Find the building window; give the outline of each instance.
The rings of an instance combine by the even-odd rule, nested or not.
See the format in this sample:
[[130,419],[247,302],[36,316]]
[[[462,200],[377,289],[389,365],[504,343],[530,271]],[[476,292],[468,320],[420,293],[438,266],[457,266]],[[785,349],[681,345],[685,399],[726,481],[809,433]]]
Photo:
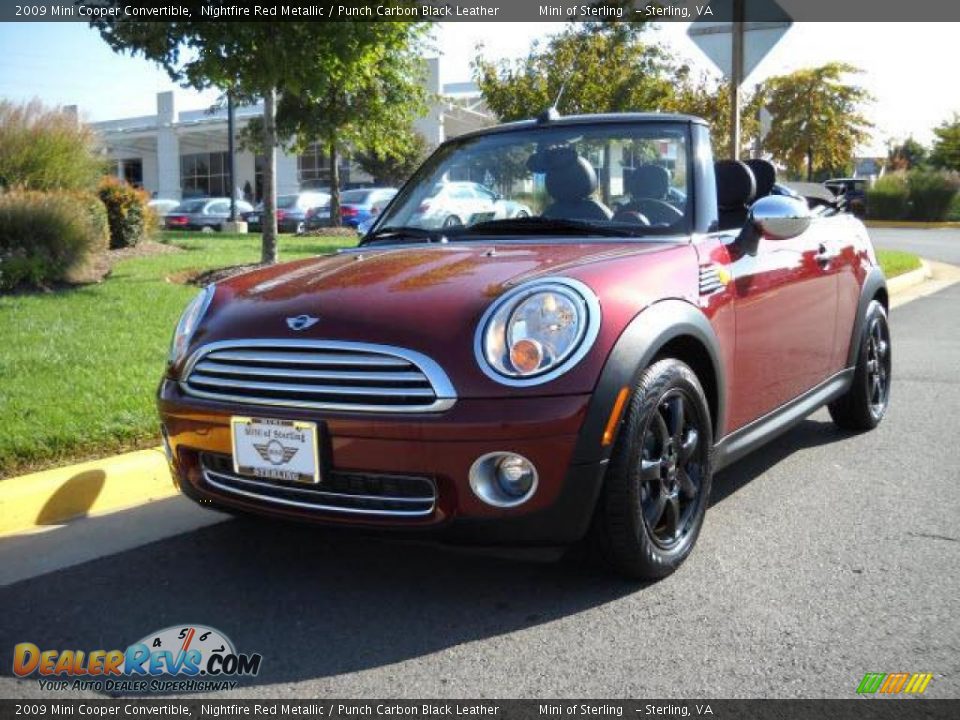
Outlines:
[[181,156],[181,184],[183,197],[229,197],[229,166],[228,153],[224,152],[185,154]]
[[[328,154],[316,143],[311,143],[304,152],[298,156],[298,178],[301,189],[328,189],[330,185],[330,172]],[[339,169],[341,188],[349,186],[350,180],[350,165],[349,158],[341,154]]]
[[119,159],[113,163],[113,174],[131,185],[137,187],[142,187],[143,183],[143,167],[141,158]]

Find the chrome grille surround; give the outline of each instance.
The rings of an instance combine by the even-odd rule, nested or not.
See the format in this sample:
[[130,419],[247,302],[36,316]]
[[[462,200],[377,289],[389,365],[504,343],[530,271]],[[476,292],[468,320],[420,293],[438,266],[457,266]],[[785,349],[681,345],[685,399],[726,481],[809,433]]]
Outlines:
[[316,485],[267,480],[237,475],[233,470],[231,456],[201,452],[200,465],[204,484],[220,493],[291,509],[369,517],[422,518],[432,515],[436,505],[437,493],[435,484],[426,477],[339,472],[326,473],[322,481]]
[[202,346],[192,354],[181,373],[180,388],[188,396],[230,403],[365,413],[427,413],[447,411],[456,403],[456,393],[447,376],[437,363],[421,353],[391,346],[341,341],[273,339],[251,339],[213,342]]

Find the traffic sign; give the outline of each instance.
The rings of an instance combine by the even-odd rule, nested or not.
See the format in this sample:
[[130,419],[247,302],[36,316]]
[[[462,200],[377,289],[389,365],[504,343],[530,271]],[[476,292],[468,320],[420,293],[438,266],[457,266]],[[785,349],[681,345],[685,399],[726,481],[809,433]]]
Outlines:
[[692,22],[687,32],[689,37],[711,60],[730,81],[731,103],[731,124],[730,153],[732,158],[737,159],[740,153],[740,110],[739,89],[745,79],[793,24],[790,15],[773,0],[715,0],[710,6],[717,16],[732,19],[727,22],[705,20]]

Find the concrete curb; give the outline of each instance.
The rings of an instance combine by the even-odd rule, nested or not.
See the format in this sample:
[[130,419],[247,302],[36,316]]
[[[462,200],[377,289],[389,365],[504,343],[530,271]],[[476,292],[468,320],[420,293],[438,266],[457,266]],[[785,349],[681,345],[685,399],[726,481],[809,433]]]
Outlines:
[[910,221],[894,221],[872,220],[867,220],[863,222],[867,228],[895,228],[918,229],[933,229],[960,228],[960,222],[954,221],[940,221],[932,222]]
[[175,495],[176,491],[171,478],[165,456],[160,447],[110,457],[95,461],[39,472],[0,481],[0,536],[22,533],[60,524],[75,518],[117,511]]
[[921,267],[909,272],[899,275],[888,280],[887,285],[888,293],[893,296],[917,285],[921,284],[932,277],[932,272],[929,265],[925,260],[921,259]]
[[[44,471],[0,481],[0,537],[34,531],[49,526],[59,525],[76,518],[109,513],[142,505],[177,494],[163,451],[159,448],[133,452],[76,465]],[[930,265],[922,260],[922,267],[887,281],[891,298],[926,281],[932,275]]]

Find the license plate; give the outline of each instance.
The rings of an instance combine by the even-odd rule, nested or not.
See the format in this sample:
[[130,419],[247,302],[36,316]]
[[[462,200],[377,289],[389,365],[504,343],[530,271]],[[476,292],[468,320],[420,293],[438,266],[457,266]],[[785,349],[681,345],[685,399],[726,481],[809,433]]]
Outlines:
[[258,223],[260,219],[259,215],[252,215],[248,216],[248,223]]
[[266,479],[316,484],[320,482],[317,431],[316,423],[299,421],[244,417],[232,417],[231,428],[234,469],[237,474]]

